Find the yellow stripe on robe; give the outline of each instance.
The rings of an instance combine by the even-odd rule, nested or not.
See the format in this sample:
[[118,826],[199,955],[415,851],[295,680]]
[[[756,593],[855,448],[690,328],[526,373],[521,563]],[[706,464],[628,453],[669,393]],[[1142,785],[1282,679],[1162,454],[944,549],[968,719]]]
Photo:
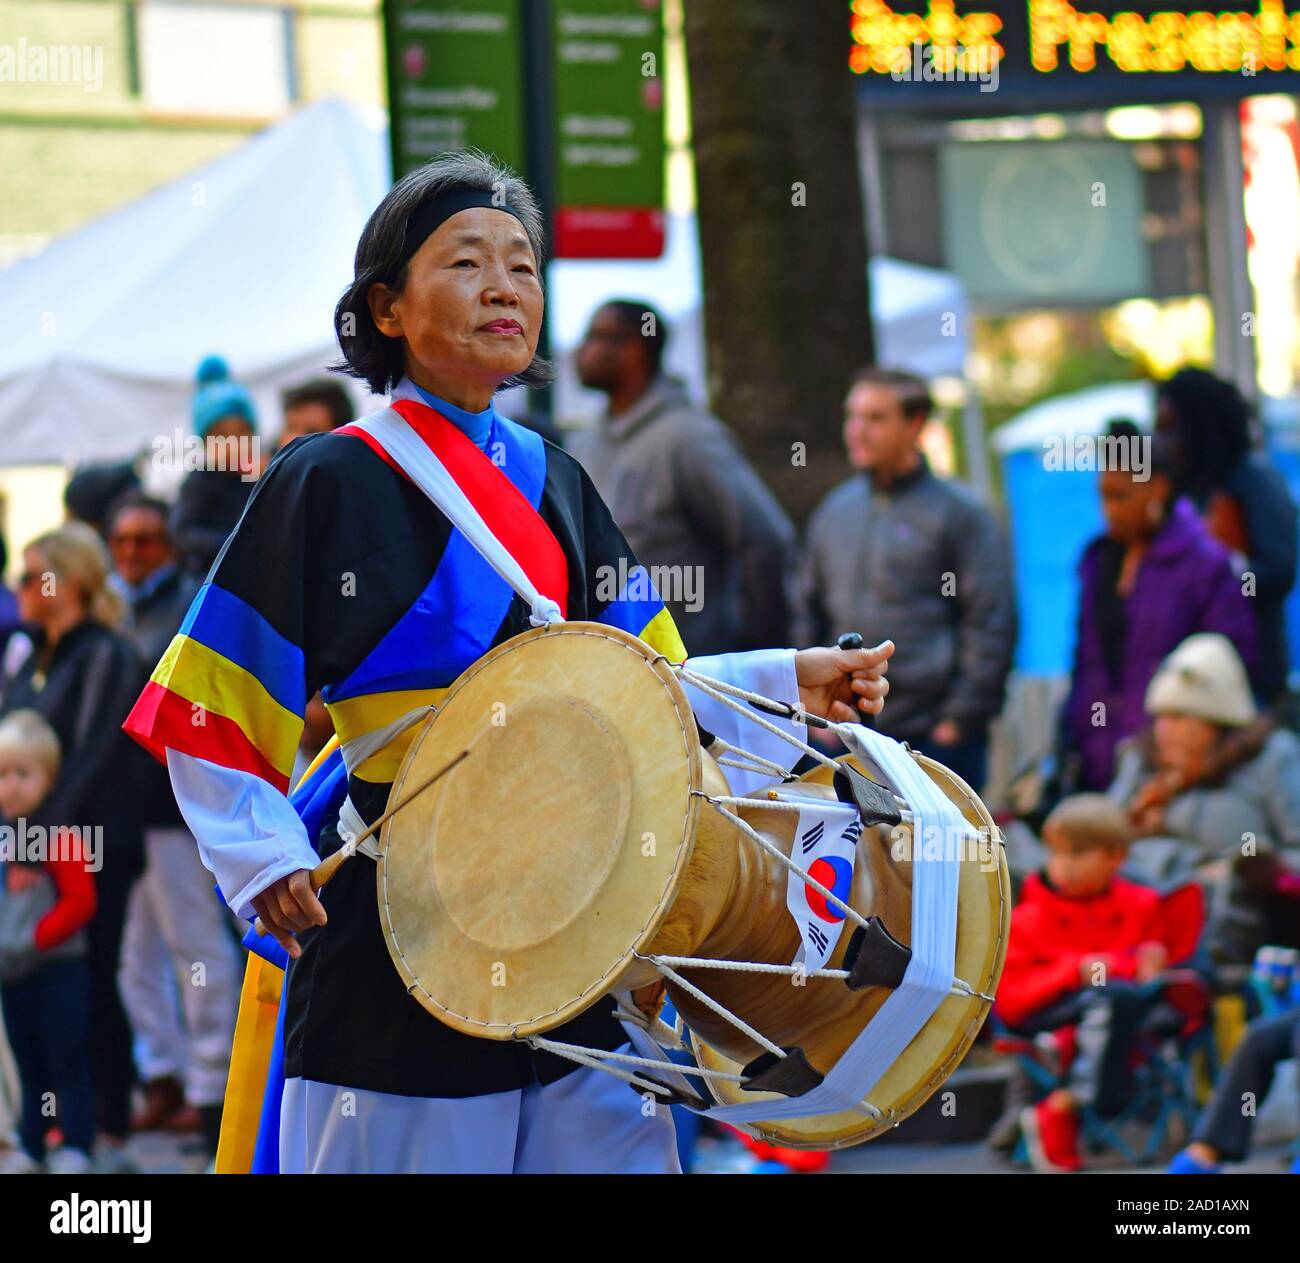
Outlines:
[[284,971],[251,952],[247,961],[232,1049],[217,1152],[214,1167],[216,1174],[247,1174],[251,1171],[258,1135],[277,1023],[280,994],[284,979]]
[[255,676],[229,659],[190,637],[178,635],[173,640],[153,673],[153,681],[194,705],[234,722],[268,762],[287,777],[291,773],[303,727],[303,718],[287,709],[274,699]]
[[[447,693],[448,688],[424,688],[373,693],[326,704],[342,744],[384,727],[416,708],[438,705]],[[403,758],[421,726],[415,722],[380,750],[350,772],[361,779],[378,784],[387,784],[395,779]]]
[[[248,953],[227,1081],[215,1171],[219,1174],[248,1174],[251,1168],[259,1130],[285,972],[254,953]],[[296,789],[309,781],[339,745],[337,733],[330,738],[298,780]]]
[[639,638],[663,655],[671,662],[676,664],[686,661],[687,653],[670,612],[665,605],[649,622],[641,632]]

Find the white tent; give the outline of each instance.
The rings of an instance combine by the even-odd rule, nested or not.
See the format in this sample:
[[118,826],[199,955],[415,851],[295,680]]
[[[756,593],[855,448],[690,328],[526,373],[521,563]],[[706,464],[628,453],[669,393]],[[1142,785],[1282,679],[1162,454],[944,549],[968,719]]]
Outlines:
[[[338,358],[331,321],[335,302],[352,275],[352,257],[363,224],[390,184],[384,115],[328,99],[302,108],[227,155],[72,233],[0,274],[0,465],[96,461],[128,457],[179,428],[188,435],[193,373],[203,355],[219,352],[257,399],[265,433],[279,429],[278,392]],[[571,354],[593,309],[611,297],[642,298],[659,306],[673,327],[668,360],[700,400],[706,397],[698,237],[693,216],[673,216],[664,257],[653,261],[558,261],[549,268],[549,305],[554,355],[559,364],[555,411],[563,423],[594,416],[604,400],[576,385]],[[951,311],[964,332],[965,298],[951,275],[880,258],[871,264],[872,305],[881,360],[931,376],[962,373],[965,338],[944,335],[943,316]]]
[[269,431],[278,428],[278,390],[320,370],[337,355],[332,328],[333,307],[352,274],[352,259],[360,229],[389,183],[384,120],[339,101],[324,101],[303,109],[221,158],[84,227],[0,274],[0,457],[4,464],[101,460],[130,456],[179,425],[188,435],[193,372],[209,351],[225,355],[236,376],[254,392]]
[[992,447],[1002,455],[1029,449],[1042,450],[1045,442],[1069,436],[1100,436],[1111,420],[1123,418],[1134,421],[1140,428],[1149,429],[1154,419],[1154,384],[1146,379],[1102,384],[1050,398],[1032,406],[998,428],[991,436]]

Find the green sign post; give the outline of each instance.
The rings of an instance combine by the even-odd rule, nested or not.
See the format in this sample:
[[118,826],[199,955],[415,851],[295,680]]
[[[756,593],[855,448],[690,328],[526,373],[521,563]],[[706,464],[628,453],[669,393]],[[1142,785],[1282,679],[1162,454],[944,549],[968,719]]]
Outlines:
[[384,0],[394,179],[441,153],[475,146],[489,152],[526,176],[541,195],[550,222],[553,258],[654,258],[664,248],[663,32],[659,0]]
[[475,147],[491,153],[516,170],[525,170],[525,140],[523,122],[523,73],[520,0],[385,0],[384,11],[390,106],[390,140],[395,180],[440,153]]
[[664,149],[662,20],[658,0],[552,0],[555,126],[555,166],[557,205],[554,228],[557,257],[654,258],[663,252]]

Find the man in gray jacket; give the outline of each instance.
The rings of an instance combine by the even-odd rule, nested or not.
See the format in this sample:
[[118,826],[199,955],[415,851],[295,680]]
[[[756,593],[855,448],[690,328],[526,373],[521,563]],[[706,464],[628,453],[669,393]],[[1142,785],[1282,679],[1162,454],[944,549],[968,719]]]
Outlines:
[[900,646],[891,665],[892,696],[883,730],[944,763],[978,791],[985,777],[988,725],[1001,708],[1015,640],[1015,618],[1009,548],[999,525],[967,488],[933,474],[918,443],[933,404],[924,381],[905,373],[868,367],[855,377],[845,403],[844,443],[855,474],[829,493],[809,519],[800,576],[796,644],[830,643],[843,632],[859,631],[869,644],[889,636]]
[[795,533],[787,516],[741,452],[732,434],[715,418],[692,405],[681,382],[660,371],[667,333],[662,317],[643,301],[614,301],[595,311],[576,357],[581,384],[608,395],[608,412],[590,429],[573,437],[568,448],[586,469],[642,565],[648,569],[691,654],[702,655],[788,645],[790,632],[787,581]]

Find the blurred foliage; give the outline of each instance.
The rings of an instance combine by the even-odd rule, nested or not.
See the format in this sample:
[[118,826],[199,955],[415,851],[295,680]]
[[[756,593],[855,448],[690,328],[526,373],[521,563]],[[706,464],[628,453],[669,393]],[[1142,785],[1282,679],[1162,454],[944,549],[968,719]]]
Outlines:
[[982,401],[986,432],[994,429],[1040,401],[1107,382],[1130,380],[1145,375],[1139,359],[1121,354],[1104,335],[1098,312],[1056,312],[1038,311],[1005,316],[981,316],[976,318],[971,377]]
[[1039,401],[1108,382],[1167,376],[1184,364],[1210,365],[1212,358],[1212,323],[1208,303],[1201,297],[1160,301],[1139,299],[1103,309],[1072,311],[1034,311],[1002,316],[976,316],[970,377],[983,402],[986,430],[993,429]]
[[[1183,364],[1209,365],[1212,357],[1212,326],[1208,302],[1198,297],[1163,301],[1135,300],[1107,308],[1070,311],[1028,311],[1005,315],[976,315],[968,381],[980,398],[986,435],[1040,401],[1110,382],[1166,377]],[[951,432],[958,473],[966,474],[960,431],[960,418],[953,409],[942,409],[938,415]],[[994,454],[990,451],[991,470],[996,490],[1001,472]]]

